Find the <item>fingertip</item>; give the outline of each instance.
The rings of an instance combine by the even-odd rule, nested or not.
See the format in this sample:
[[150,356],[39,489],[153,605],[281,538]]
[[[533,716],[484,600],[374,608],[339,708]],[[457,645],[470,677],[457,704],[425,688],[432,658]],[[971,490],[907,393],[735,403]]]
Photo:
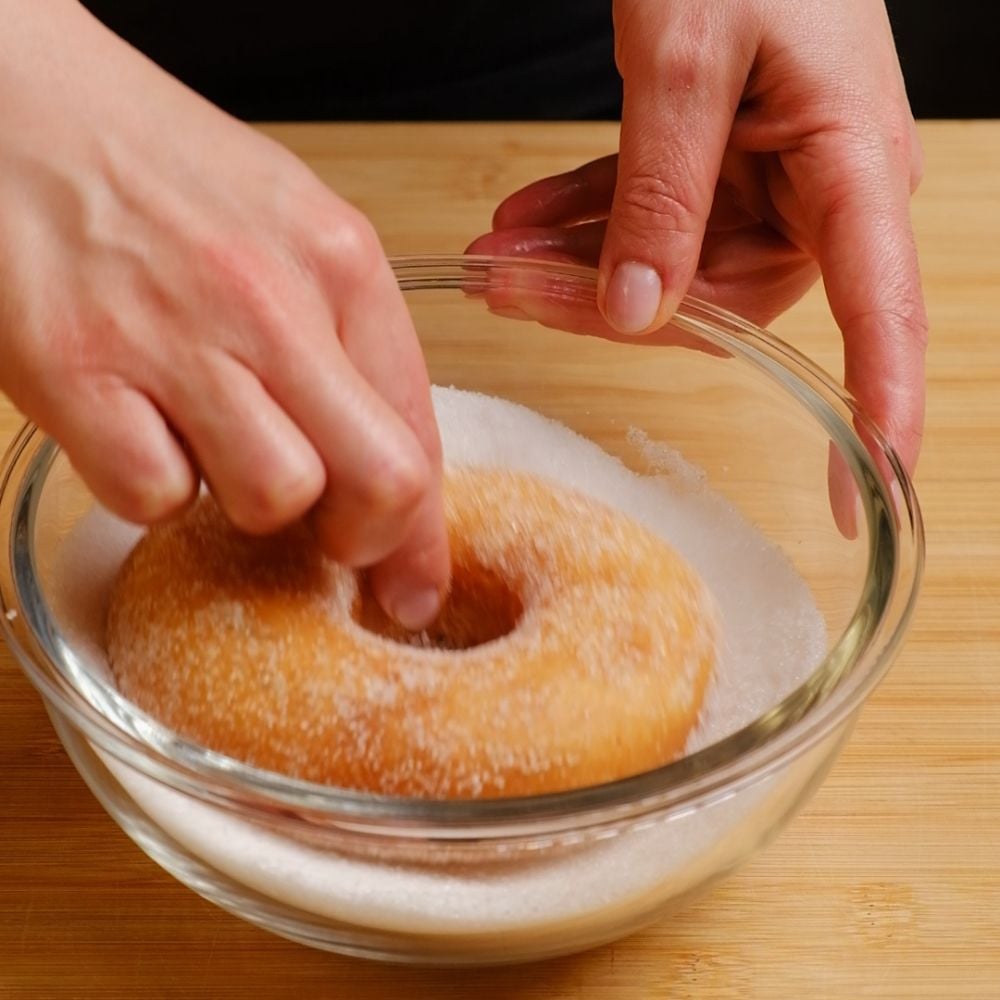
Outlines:
[[497,205],[492,215],[491,222],[491,230],[494,232],[517,226],[520,215],[516,210],[515,194],[507,197]]
[[828,488],[832,512],[835,524],[843,537],[849,541],[856,540],[858,532],[858,510],[860,503],[860,495],[850,469],[837,447],[831,443],[828,460]]
[[606,321],[617,333],[633,336],[639,336],[663,325],[673,310],[664,292],[664,283],[657,270],[644,262],[633,260],[625,260],[614,266],[607,278],[601,281],[598,296],[599,305]]
[[385,599],[384,609],[399,625],[410,631],[419,631],[428,627],[440,614],[442,599],[441,593],[434,587],[418,587],[414,589],[399,588]]
[[464,255],[471,256],[481,255],[486,256],[490,255],[494,253],[493,247],[499,242],[495,232],[488,232],[480,235],[467,245],[463,252]]
[[567,175],[557,175],[537,180],[514,192],[502,200],[494,211],[491,222],[494,232],[512,228],[544,224],[551,221],[560,215],[560,202],[565,201],[572,188],[567,182]]
[[922,446],[926,401],[923,349],[903,338],[898,341],[883,334],[880,327],[874,327],[870,342],[859,341],[855,334],[845,342],[845,385],[857,401],[864,415],[881,433],[881,442],[871,434],[864,420],[855,421],[856,431],[888,481],[895,477],[886,454],[885,444],[889,445],[907,472],[914,473]]
[[913,476],[916,470],[922,448],[924,427],[923,420],[923,412],[922,407],[918,418],[914,418],[913,422],[897,429],[895,433],[890,436],[890,444],[895,451],[908,475]]
[[440,488],[436,489],[421,508],[403,545],[371,570],[370,577],[373,592],[378,602],[390,617],[403,627],[412,630],[424,629],[437,617],[450,585],[451,559]]
[[380,470],[367,485],[366,500],[371,511],[378,515],[398,515],[415,510],[424,499],[431,485],[433,477],[430,459],[418,445],[414,436],[413,446],[393,454],[384,461]]

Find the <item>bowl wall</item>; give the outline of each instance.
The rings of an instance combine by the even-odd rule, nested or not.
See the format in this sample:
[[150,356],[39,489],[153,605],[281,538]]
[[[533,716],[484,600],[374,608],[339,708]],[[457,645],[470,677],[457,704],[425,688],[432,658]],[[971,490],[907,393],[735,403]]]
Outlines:
[[[63,455],[36,432],[22,434],[8,455],[0,491],[0,522],[8,532],[0,580],[6,634],[26,672],[44,696],[56,730],[82,776],[113,817],[144,851],[193,890],[253,922],[313,946],[391,960],[453,964],[520,961],[573,951],[618,937],[676,908],[752,855],[777,834],[824,778],[869,692],[890,664],[913,606],[923,553],[919,515],[908,479],[873,431],[874,458],[853,428],[862,419],[830,381],[778,341],[700,303],[687,303],[665,344],[625,343],[567,332],[594,323],[594,275],[581,269],[496,261],[424,259],[395,264],[435,383],[507,398],[572,428],[639,473],[666,476],[677,490],[712,503],[727,502],[783,553],[809,588],[826,630],[827,654],[799,688],[746,729],[660,772],[572,795],[487,805],[396,802],[308,787],[241,767],[176,741],[116,699],[66,642],[61,607],[60,551],[95,503]],[[858,490],[856,534],[848,538],[833,518],[828,487],[831,453],[837,456]],[[512,300],[522,316],[540,316],[545,323],[510,318]],[[745,555],[736,545],[731,555],[734,569]]]

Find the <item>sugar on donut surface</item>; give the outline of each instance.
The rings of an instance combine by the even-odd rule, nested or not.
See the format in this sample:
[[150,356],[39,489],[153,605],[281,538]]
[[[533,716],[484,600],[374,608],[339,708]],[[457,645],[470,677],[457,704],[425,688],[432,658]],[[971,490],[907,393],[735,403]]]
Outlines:
[[695,573],[664,541],[625,515],[582,495],[521,472],[459,468],[447,474],[446,505],[454,569],[453,588],[441,617],[425,634],[408,636],[389,623],[357,574],[322,558],[307,530],[297,527],[269,539],[251,539],[233,530],[208,497],[179,520],[150,530],[126,560],[114,585],[108,611],[106,641],[110,665],[122,694],[181,735],[242,761],[307,780],[386,794],[439,798],[497,797],[563,790],[608,781],[664,764],[680,754],[698,715],[715,659],[715,617],[711,598]]

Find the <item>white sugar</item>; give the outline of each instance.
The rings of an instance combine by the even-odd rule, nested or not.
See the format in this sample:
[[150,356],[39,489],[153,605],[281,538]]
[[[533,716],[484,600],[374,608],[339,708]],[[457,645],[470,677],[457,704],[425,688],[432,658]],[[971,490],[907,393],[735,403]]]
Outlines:
[[[468,938],[500,931],[532,933],[570,921],[583,926],[675,882],[679,891],[709,863],[704,854],[750,822],[766,791],[765,782],[715,807],[552,855],[538,852],[528,865],[521,859],[455,866],[398,866],[335,856],[262,830],[167,789],[105,757],[109,766],[145,812],[189,850],[237,881],[310,912],[367,927]],[[665,538],[693,564],[714,594],[722,622],[724,650],[689,750],[705,746],[749,723],[802,683],[819,663],[826,649],[825,626],[808,589],[784,555],[706,484],[704,474],[668,445],[650,440],[640,429],[630,429],[627,439],[646,475],[639,475],[589,441],[527,409],[505,401],[440,387],[433,394],[448,462],[503,466],[552,478],[622,510]],[[136,530],[97,510],[84,520],[63,546],[59,594],[53,595],[62,627],[94,672],[108,679],[101,634],[110,580],[136,538]]]
[[696,568],[717,599],[723,631],[723,652],[700,726],[689,743],[689,751],[713,742],[754,720],[798,686],[819,663],[826,649],[825,627],[807,587],[782,552],[759,533],[725,499],[707,488],[703,471],[689,463],[671,446],[651,440],[638,428],[629,429],[627,438],[648,475],[638,476],[592,442],[524,407],[489,397],[451,389],[435,389],[435,403],[446,457],[451,461],[499,465],[552,478],[623,511],[671,543]]

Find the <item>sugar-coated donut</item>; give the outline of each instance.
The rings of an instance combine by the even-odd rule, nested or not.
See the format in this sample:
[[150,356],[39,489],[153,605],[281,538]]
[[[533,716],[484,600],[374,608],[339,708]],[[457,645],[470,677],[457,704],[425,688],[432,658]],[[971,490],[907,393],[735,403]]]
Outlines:
[[579,494],[522,473],[469,468],[448,472],[446,504],[454,572],[452,591],[440,619],[425,633],[410,636],[392,625],[367,590],[363,576],[323,559],[307,529],[298,526],[270,538],[250,538],[232,529],[212,500],[204,498],[179,520],[151,529],[128,557],[114,586],[108,613],[107,648],[115,678],[124,696],[188,739],[255,766],[320,783],[387,794],[436,798],[499,797],[557,791],[601,783],[659,766],[679,756],[698,715],[715,656],[714,607],[698,577],[668,545],[628,517]]

